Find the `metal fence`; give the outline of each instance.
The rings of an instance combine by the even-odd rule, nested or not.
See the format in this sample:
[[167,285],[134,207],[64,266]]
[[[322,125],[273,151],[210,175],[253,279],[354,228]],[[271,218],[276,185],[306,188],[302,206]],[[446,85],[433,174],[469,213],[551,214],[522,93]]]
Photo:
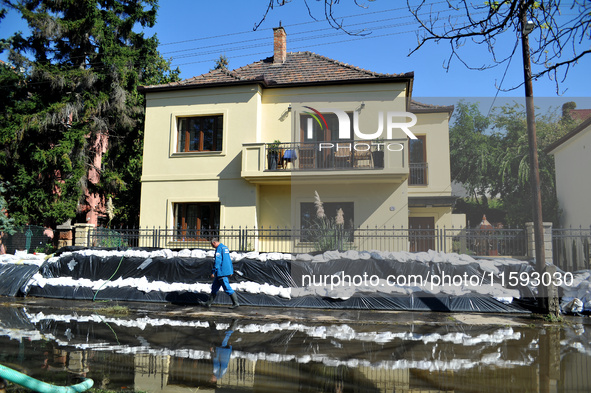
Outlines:
[[525,229],[465,229],[444,228],[444,239],[452,238],[452,249],[446,248],[447,242],[443,242],[444,249],[441,251],[482,256],[527,256],[527,238]]
[[11,235],[5,234],[2,237],[2,243],[5,247],[5,252],[9,254],[14,254],[16,250],[25,251],[31,253],[37,250],[44,251],[52,239],[45,234],[46,228],[41,226],[29,225],[17,228],[15,233]]
[[591,227],[588,228],[581,228],[575,229],[571,228],[565,229],[560,229],[554,228],[552,231],[552,238],[553,264],[566,271],[573,271],[591,268],[590,252],[591,238]]
[[372,228],[340,229],[288,228],[230,228],[199,230],[186,230],[166,228],[132,228],[108,229],[99,227],[88,231],[88,245],[102,247],[145,247],[179,249],[188,248],[211,248],[210,244],[211,238],[216,237],[233,251],[246,252],[250,251],[269,252],[302,253],[331,250],[384,251],[404,251],[417,252],[431,250],[476,255],[497,256],[525,256],[527,252],[525,229],[493,229],[419,228]]

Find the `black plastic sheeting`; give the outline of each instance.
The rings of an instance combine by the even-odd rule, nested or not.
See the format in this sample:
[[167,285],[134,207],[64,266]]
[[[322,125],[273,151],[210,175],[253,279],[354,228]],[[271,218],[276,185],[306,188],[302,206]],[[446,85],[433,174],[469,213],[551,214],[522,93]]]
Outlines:
[[[210,283],[213,263],[211,258],[145,258],[113,256],[104,258],[92,255],[87,256],[77,253],[73,253],[66,256],[62,256],[57,263],[45,263],[39,272],[46,278],[71,277],[75,279],[86,278],[92,280],[116,280],[120,278],[140,278],[145,277],[149,282],[160,281],[167,283]],[[251,281],[260,284],[288,287],[294,286],[291,277],[291,262],[282,260],[261,262],[257,260],[244,260],[233,262],[235,273],[234,281]]]
[[[490,285],[490,273],[482,270],[478,262],[459,264],[444,262],[401,261],[373,259],[355,260],[341,259],[325,262],[312,262],[281,260],[262,261],[249,259],[234,262],[235,275],[230,282],[246,281],[283,287],[301,287],[304,275],[323,277],[339,274],[368,277],[374,275],[383,279],[391,275],[431,277],[435,275],[473,275],[482,278],[482,285]],[[244,305],[276,307],[297,307],[327,309],[363,309],[386,310],[504,312],[527,312],[523,305],[535,296],[528,287],[518,288],[524,301],[515,301],[511,304],[504,304],[491,297],[474,294],[458,296],[440,294],[436,296],[423,292],[415,292],[410,295],[399,295],[373,291],[365,293],[359,292],[344,300],[312,295],[288,298],[237,291],[240,303]],[[213,262],[211,258],[146,258],[113,256],[103,257],[89,255],[61,253],[60,259],[54,263],[45,263],[39,271],[45,278],[71,277],[75,279],[87,278],[93,281],[123,278],[145,278],[149,281],[160,281],[168,283],[211,283],[211,270]],[[174,292],[144,291],[129,287],[118,288],[106,287],[97,291],[84,287],[58,286],[47,285],[42,288],[38,286],[30,286],[28,295],[51,298],[156,302],[166,302],[184,304],[195,304],[206,299],[209,294],[178,291]],[[498,266],[507,275],[511,271],[533,273],[533,267],[527,263]],[[216,304],[230,304],[230,298],[221,292],[216,299]],[[497,274],[492,276],[495,282],[500,282]]]
[[[267,295],[236,292],[241,305],[264,307],[302,308],[323,309],[351,309],[384,310],[472,312],[511,313],[523,313],[529,311],[521,305],[524,303],[518,301],[508,305],[491,298],[470,296],[428,296],[417,294],[406,296],[392,296],[385,294],[375,294],[363,296],[354,296],[346,300],[341,300],[311,296],[299,297],[288,299]],[[95,291],[88,288],[44,286],[44,288],[32,287],[28,295],[41,297],[65,299],[108,301],[129,301],[185,304],[190,305],[206,300],[208,295],[203,293],[175,292],[144,292],[129,288],[106,288],[98,292],[95,298]],[[220,293],[216,299],[215,304],[224,305],[230,305],[231,301],[227,295]]]
[[0,296],[17,296],[22,294],[21,289],[30,279],[33,275],[39,271],[39,267],[37,265],[29,264],[0,264]]
[[31,322],[29,318],[25,312],[23,308],[7,307],[0,307],[0,328],[7,331],[11,330],[16,331],[36,331],[37,329],[34,323]]

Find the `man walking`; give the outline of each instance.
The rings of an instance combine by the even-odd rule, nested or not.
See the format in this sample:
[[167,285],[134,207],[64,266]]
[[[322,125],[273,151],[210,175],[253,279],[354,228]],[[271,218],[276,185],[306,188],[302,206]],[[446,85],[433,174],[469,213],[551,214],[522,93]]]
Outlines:
[[220,288],[221,287],[230,297],[232,301],[232,306],[229,308],[235,308],[239,306],[237,295],[231,287],[227,278],[233,274],[233,267],[228,248],[224,245],[220,243],[218,238],[213,238],[211,244],[215,249],[215,259],[211,277],[213,278],[211,293],[207,301],[205,302],[201,302],[202,305],[209,308],[213,303]]

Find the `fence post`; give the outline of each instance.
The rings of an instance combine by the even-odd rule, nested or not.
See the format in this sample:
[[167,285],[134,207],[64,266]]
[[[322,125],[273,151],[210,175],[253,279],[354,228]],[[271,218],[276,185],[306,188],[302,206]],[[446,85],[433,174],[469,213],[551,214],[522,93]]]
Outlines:
[[[553,263],[552,236],[552,222],[543,222],[543,237],[545,253],[546,263]],[[535,258],[535,242],[533,226],[533,222],[527,222],[526,225],[527,251],[527,256],[531,258]]]
[[239,226],[238,231],[238,239],[239,243],[238,244],[238,251],[243,252],[244,252],[245,248],[245,234],[242,229],[241,226]]
[[70,219],[62,224],[56,226],[56,229],[54,239],[58,239],[55,243],[58,249],[67,246],[72,246],[73,234],[73,227]]

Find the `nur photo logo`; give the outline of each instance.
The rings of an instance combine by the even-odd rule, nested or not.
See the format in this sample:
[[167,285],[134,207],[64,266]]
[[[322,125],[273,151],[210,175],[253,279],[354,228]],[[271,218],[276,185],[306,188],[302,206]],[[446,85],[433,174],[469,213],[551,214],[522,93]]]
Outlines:
[[[380,138],[393,139],[393,130],[400,129],[411,139],[417,139],[416,135],[412,132],[409,128],[415,125],[417,121],[416,115],[410,112],[404,112],[388,111],[385,116],[383,111],[378,112],[378,129],[372,133],[364,133],[360,130],[359,123],[359,111],[353,111],[353,130],[355,137],[364,140],[372,140]],[[328,126],[326,120],[322,114],[329,112],[335,114],[338,119],[338,139],[345,140],[350,140],[351,121],[350,117],[344,110],[331,108],[323,108],[318,110],[308,106],[303,107],[312,111],[303,113],[312,117],[308,119],[306,130],[306,137],[313,140],[313,119],[319,125],[321,130],[325,130]],[[405,119],[410,118],[410,121],[399,122],[400,118]],[[387,135],[383,135],[385,129]]]

